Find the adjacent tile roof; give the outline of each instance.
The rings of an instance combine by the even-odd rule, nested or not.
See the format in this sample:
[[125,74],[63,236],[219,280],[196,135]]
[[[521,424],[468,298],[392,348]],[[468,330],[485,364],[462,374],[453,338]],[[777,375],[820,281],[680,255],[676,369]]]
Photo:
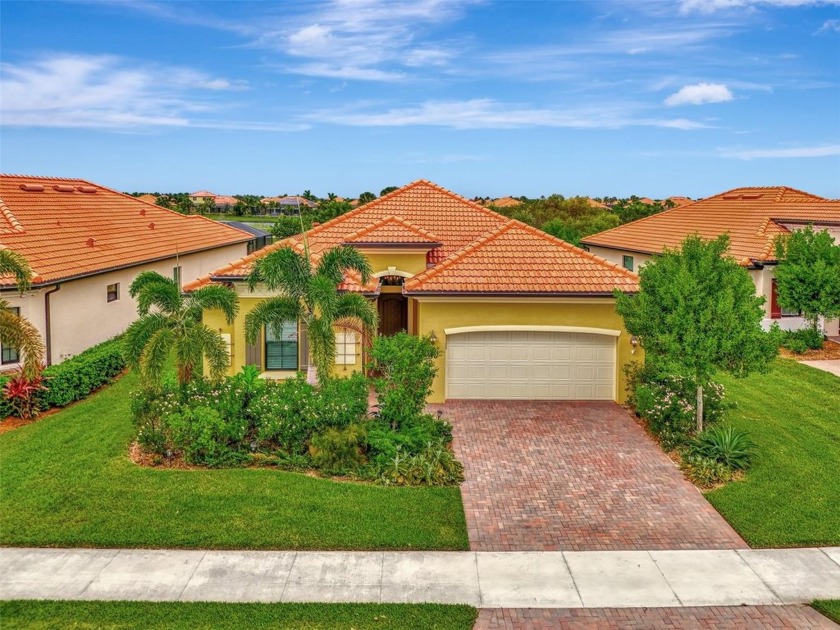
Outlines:
[[347,244],[392,244],[409,245],[414,244],[439,246],[442,244],[439,238],[432,233],[395,216],[391,215],[345,237],[343,242]]
[[587,203],[591,207],[607,210],[611,209],[607,205],[591,198],[586,198]]
[[709,240],[727,232],[731,239],[730,253],[743,265],[774,261],[774,240],[780,234],[789,232],[782,222],[840,223],[840,201],[827,199],[788,187],[763,187],[737,188],[587,237],[583,240],[584,244],[645,253],[659,253],[665,248],[676,248],[686,236],[696,233]]
[[[378,239],[415,239],[420,235],[433,246],[427,254],[427,270],[406,282],[405,293],[508,293],[545,295],[550,294],[609,294],[615,288],[630,291],[637,290],[637,276],[600,258],[521,223],[503,216],[425,180],[418,180],[308,231],[307,240],[311,256],[316,260],[324,252],[346,242],[370,242],[371,235]],[[295,236],[273,244],[186,285],[185,290],[193,290],[210,282],[243,279],[250,273],[256,260],[280,248],[289,247],[303,253],[302,236]],[[376,278],[362,288],[358,277],[348,277],[340,289],[374,292],[378,289]],[[379,240],[375,242],[410,242],[403,240]]]
[[510,220],[493,231],[481,237],[434,267],[407,280],[405,286],[405,294],[448,293],[517,294],[611,294],[613,290],[638,291],[638,277],[632,272],[516,220]]
[[217,205],[235,205],[240,201],[233,196],[223,195],[219,195],[215,197],[214,202]]
[[491,201],[489,203],[497,207],[502,208],[514,207],[522,204],[522,202],[518,199],[508,196],[509,197],[498,198]]
[[[177,251],[183,254],[249,241],[251,235],[199,216],[186,216],[84,180],[12,175],[0,175],[0,244],[21,254],[28,260],[35,274],[32,282],[37,285],[174,256]],[[0,277],[0,287],[14,284],[11,277]]]
[[188,196],[192,198],[197,198],[210,197],[214,198],[218,196],[214,193],[204,190],[195,192],[191,193]]

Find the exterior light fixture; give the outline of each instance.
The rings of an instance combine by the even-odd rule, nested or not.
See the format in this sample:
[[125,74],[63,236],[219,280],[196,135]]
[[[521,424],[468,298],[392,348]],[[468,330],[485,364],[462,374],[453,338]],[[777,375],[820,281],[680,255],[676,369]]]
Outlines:
[[639,344],[639,339],[637,336],[633,335],[630,339],[630,343],[632,348],[631,353],[631,354],[635,354],[637,348]]
[[429,339],[432,343],[436,345],[438,340],[436,334],[434,330],[432,330],[429,335]]

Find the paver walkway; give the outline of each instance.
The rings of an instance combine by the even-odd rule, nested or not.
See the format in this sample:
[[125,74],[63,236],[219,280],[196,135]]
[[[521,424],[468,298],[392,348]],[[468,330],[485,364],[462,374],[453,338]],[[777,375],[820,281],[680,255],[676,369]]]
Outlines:
[[621,406],[611,402],[534,402],[469,400],[430,406],[434,412],[440,408],[453,425],[455,452],[465,467],[466,482],[461,485],[471,549],[481,551],[682,549],[745,549],[747,545]]
[[753,630],[761,628],[777,630],[837,630],[839,626],[807,605],[790,606],[750,606],[728,607],[585,609],[485,609],[480,611],[474,630],[647,630],[654,628],[665,628],[672,630]]
[[54,599],[254,602],[354,602],[393,603],[420,602],[466,604],[482,608],[548,608],[679,607],[802,604],[817,599],[840,598],[840,547],[818,549],[584,552],[316,552],[50,549],[0,548],[0,599]]

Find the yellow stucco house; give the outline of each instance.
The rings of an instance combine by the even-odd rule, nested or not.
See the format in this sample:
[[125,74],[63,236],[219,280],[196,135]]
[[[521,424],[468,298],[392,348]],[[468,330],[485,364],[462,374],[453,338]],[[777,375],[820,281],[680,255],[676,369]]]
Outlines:
[[[639,279],[634,273],[526,225],[496,213],[425,180],[419,180],[311,230],[305,235],[313,258],[338,245],[355,246],[370,259],[375,277],[365,287],[349,276],[339,289],[361,292],[377,303],[380,335],[391,335],[403,329],[411,334],[432,335],[442,351],[430,403],[453,399],[517,399],[624,400],[624,364],[641,357],[614,308],[613,291],[637,292]],[[184,286],[191,291],[209,282],[229,282],[240,295],[240,314],[230,326],[219,312],[207,312],[204,320],[230,340],[231,374],[247,364],[257,364],[268,378],[285,378],[308,366],[306,331],[296,322],[287,322],[279,336],[265,330],[259,344],[245,344],[244,316],[267,295],[259,289],[250,293],[244,280],[256,259],[282,246],[301,248],[302,236],[295,236],[254,253]],[[365,368],[364,346],[353,332],[337,331],[337,374]]]

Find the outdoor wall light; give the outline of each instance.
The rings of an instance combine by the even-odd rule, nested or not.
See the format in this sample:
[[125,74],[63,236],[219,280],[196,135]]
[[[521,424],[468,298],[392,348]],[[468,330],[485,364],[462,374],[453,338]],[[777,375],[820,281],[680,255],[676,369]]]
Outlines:
[[434,330],[433,329],[430,333],[429,338],[432,343],[436,345],[438,340],[436,334]]
[[632,348],[631,353],[631,354],[635,354],[637,348],[639,344],[639,339],[637,336],[633,335],[630,339],[630,343]]

